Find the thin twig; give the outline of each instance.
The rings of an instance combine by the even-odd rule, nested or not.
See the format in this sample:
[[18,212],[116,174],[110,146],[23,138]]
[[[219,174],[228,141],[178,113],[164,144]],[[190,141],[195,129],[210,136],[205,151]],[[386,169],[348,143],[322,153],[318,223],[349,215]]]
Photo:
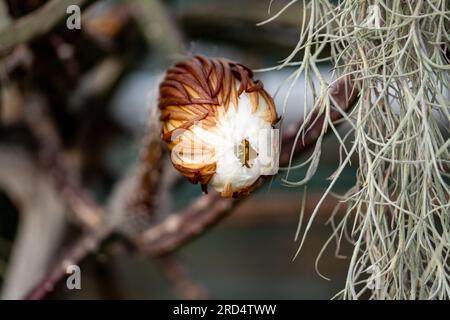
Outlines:
[[100,225],[103,210],[95,201],[87,191],[83,188],[67,162],[62,151],[60,140],[55,127],[48,114],[45,102],[42,97],[32,94],[26,98],[27,103],[26,122],[38,145],[40,162],[53,179],[55,185],[66,202],[72,210],[76,221],[83,227],[94,229]]
[[160,256],[171,253],[178,249],[191,240],[203,234],[209,229],[227,216],[231,211],[242,199],[232,199],[224,198],[216,193],[211,193],[197,199],[194,203],[180,212],[169,215],[163,222],[148,229],[135,242],[141,250],[146,253],[155,256]]
[[[160,149],[160,142],[159,135],[154,134],[156,128],[152,128],[141,163],[141,169],[137,175],[133,178],[131,189],[128,186],[128,177],[121,183],[119,183],[119,191],[112,196],[118,199],[121,206],[116,208],[114,198],[110,202],[112,205],[111,211],[119,211],[120,216],[118,220],[110,221],[100,221],[103,223],[96,228],[87,230],[75,241],[69,247],[47,275],[42,280],[27,296],[26,299],[42,299],[53,290],[54,286],[65,276],[68,265],[75,264],[82,260],[88,255],[94,252],[102,243],[106,239],[111,235],[128,216],[123,216],[126,214],[142,214],[152,210],[156,201],[151,202],[156,193],[157,189],[158,178],[162,172],[161,166],[163,153]],[[144,201],[143,197],[149,197],[150,201]],[[100,207],[94,202],[92,208]],[[125,187],[121,189],[123,183]],[[146,191],[141,189],[146,187]]]
[[105,228],[101,228],[88,232],[83,235],[71,245],[53,268],[50,273],[46,275],[43,280],[24,298],[28,300],[38,300],[42,299],[53,290],[56,284],[63,278],[66,273],[67,268],[71,265],[76,264],[90,254],[98,249],[99,244],[103,242],[111,233],[112,229]]

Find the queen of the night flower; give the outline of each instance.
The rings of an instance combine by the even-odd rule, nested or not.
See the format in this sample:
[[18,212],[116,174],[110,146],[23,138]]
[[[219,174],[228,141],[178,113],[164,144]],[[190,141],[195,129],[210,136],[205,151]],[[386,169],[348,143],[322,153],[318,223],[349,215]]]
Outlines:
[[223,58],[207,58],[200,55],[190,59],[179,62],[167,71],[159,90],[159,106],[163,123],[162,136],[171,151],[171,159],[174,166],[193,183],[200,183],[205,192],[209,184],[224,197],[234,197],[251,192],[261,177],[275,174],[278,169],[279,148],[278,131],[275,127],[277,116],[273,100],[264,89],[262,83],[254,80],[252,70],[240,64]]

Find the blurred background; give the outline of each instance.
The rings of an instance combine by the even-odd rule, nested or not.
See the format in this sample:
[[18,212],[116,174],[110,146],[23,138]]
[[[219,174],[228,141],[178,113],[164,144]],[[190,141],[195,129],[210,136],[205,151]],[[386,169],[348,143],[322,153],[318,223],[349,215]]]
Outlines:
[[[150,116],[150,110],[155,106],[158,83],[167,68],[177,60],[197,54],[226,57],[256,69],[272,67],[291,52],[298,41],[302,14],[302,3],[293,5],[276,19],[262,26],[256,24],[272,16],[289,2],[284,0],[273,1],[269,14],[269,0],[205,0],[137,1],[113,0],[81,1],[81,30],[67,30],[66,15],[45,32],[28,37],[17,31],[17,39],[28,39],[5,48],[12,38],[1,30],[45,8],[47,14],[52,14],[50,3],[59,1],[31,0],[0,0],[0,70],[1,88],[0,123],[0,283],[4,299],[25,291],[58,259],[66,245],[81,232],[66,215],[52,215],[53,208],[61,206],[61,198],[48,183],[48,170],[40,170],[39,142],[35,138],[42,120],[32,104],[45,99],[45,110],[55,125],[65,157],[83,185],[97,202],[106,203],[116,185],[138,161]],[[80,264],[82,272],[82,290],[68,290],[63,280],[47,298],[64,299],[157,299],[190,298],[186,291],[195,291],[197,296],[218,299],[329,299],[343,287],[348,260],[336,257],[333,243],[324,253],[318,265],[319,272],[331,280],[323,279],[315,270],[315,260],[331,233],[331,226],[326,223],[336,204],[336,199],[327,198],[320,210],[300,254],[293,260],[299,244],[294,240],[301,209],[304,189],[287,187],[280,182],[287,173],[282,172],[235,209],[224,221],[182,248],[170,259],[155,258],[141,253],[130,245],[120,232],[104,242]],[[284,128],[302,117],[305,98],[310,105],[313,99],[304,91],[304,82],[301,78],[286,101],[290,75],[295,69],[286,69],[255,73],[275,100]],[[308,185],[305,205],[305,219],[309,218],[339,161],[338,142],[331,136],[325,141],[318,173]],[[171,183],[158,208],[161,215],[181,210],[202,194],[200,188],[171,172]],[[354,167],[349,167],[335,187],[335,193],[344,193],[354,182]],[[291,181],[301,180],[307,169],[295,169],[288,174]],[[330,73],[331,66],[324,64],[321,69],[325,75]],[[297,164],[308,157],[307,152],[292,163]],[[123,233],[129,235],[136,226],[128,226]],[[182,269],[183,283],[174,275]],[[37,30],[46,25],[45,19],[36,25]],[[55,188],[65,191],[63,183]],[[342,248],[341,253],[346,254],[348,248]]]

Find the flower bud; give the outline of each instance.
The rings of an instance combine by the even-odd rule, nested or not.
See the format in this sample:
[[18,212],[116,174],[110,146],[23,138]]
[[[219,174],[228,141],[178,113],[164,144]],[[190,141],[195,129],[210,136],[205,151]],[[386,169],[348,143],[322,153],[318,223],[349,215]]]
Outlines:
[[209,184],[225,198],[249,193],[261,176],[276,174],[278,167],[279,147],[278,130],[274,128],[277,121],[277,115],[273,100],[264,89],[262,83],[254,80],[252,70],[240,64],[223,58],[207,58],[199,56],[179,62],[167,71],[159,90],[159,106],[163,123],[162,136],[171,151],[171,159],[174,166],[193,183],[200,183],[205,192]]

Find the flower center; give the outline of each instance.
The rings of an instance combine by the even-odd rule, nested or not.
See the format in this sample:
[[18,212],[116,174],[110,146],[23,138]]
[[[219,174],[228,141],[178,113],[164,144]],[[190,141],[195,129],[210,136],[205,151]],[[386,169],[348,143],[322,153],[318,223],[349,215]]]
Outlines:
[[248,168],[252,167],[258,154],[256,150],[252,147],[248,139],[243,139],[240,144],[235,145],[234,152],[234,153],[239,160],[242,165]]

